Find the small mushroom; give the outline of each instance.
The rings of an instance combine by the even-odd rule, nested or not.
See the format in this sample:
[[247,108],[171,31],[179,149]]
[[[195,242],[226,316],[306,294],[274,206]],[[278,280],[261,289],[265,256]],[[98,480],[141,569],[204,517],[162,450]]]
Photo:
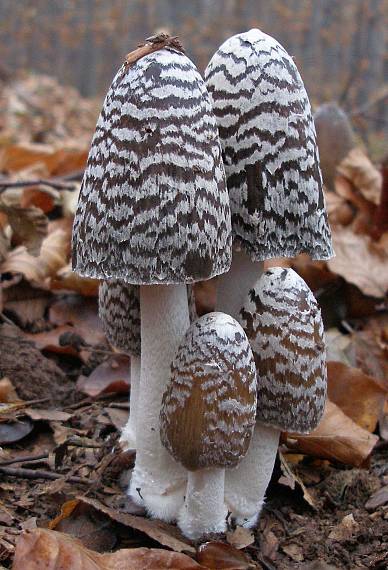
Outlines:
[[[99,289],[99,316],[102,322],[104,331],[108,340],[113,346],[130,355],[130,379],[129,418],[122,431],[120,442],[125,449],[136,449],[136,430],[138,399],[140,384],[141,356],[140,309],[139,287],[118,281],[101,281]],[[197,318],[193,287],[188,284],[187,289],[190,323]]]
[[178,524],[185,536],[195,540],[208,533],[225,531],[227,511],[224,500],[224,487],[225,469],[236,466],[247,452],[255,420],[256,398],[256,377],[252,352],[245,334],[238,322],[225,313],[215,312],[201,317],[190,326],[179,348],[171,367],[171,379],[163,398],[160,419],[160,432],[162,442],[175,459],[189,471],[185,502],[178,517]]
[[118,349],[130,355],[130,381],[129,418],[122,432],[120,441],[125,449],[136,449],[136,420],[138,397],[140,382],[141,350],[140,315],[139,287],[114,280],[112,281],[101,281],[99,289],[99,316],[102,322],[104,331],[109,342]]
[[129,491],[134,501],[145,505],[149,514],[165,520],[174,520],[182,502],[186,477],[185,470],[175,463],[161,444],[159,434],[159,416],[162,397],[169,378],[169,367],[181,339],[190,325],[186,284],[209,279],[228,270],[231,262],[231,228],[230,211],[216,123],[205,85],[195,66],[181,51],[176,42],[168,46],[165,37],[160,49],[122,66],[116,75],[106,97],[95,131],[81,188],[73,230],[72,261],[74,270],[81,275],[103,279],[113,279],[140,286],[141,338],[141,374],[137,421],[137,454]]
[[225,500],[236,522],[244,526],[253,526],[256,522],[264,501],[265,492],[271,477],[281,430],[307,434],[317,426],[323,414],[326,397],[327,379],[324,331],[319,307],[309,287],[292,269],[277,267],[264,272],[250,293],[240,313],[240,322],[245,330],[254,354],[257,374],[257,407],[256,424],[251,445],[246,456],[234,470],[228,471],[225,489]]

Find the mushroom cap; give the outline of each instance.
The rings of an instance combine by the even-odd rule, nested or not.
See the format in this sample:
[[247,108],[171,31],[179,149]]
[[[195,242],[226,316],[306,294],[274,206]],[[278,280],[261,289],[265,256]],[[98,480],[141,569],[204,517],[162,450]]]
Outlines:
[[304,433],[311,431],[318,425],[324,410],[327,387],[326,355],[323,324],[319,307],[310,289],[299,275],[291,269],[276,267],[264,272],[255,286],[250,292],[241,312],[241,323],[250,342],[256,363],[258,396],[256,420],[283,430]]
[[256,377],[253,356],[245,333],[237,321],[230,316],[219,312],[214,312],[205,315],[195,321],[189,328],[171,365],[171,379],[163,397],[160,419],[161,439],[163,444],[178,462],[191,471],[212,467],[234,467],[247,452],[255,422],[256,402]]
[[168,284],[189,283],[209,278],[227,271],[230,265],[232,240],[229,203],[217,127],[206,87],[194,64],[183,54],[169,47],[148,54],[129,66],[124,64],[118,71],[107,94],[95,131],[81,188],[73,230],[72,260],[74,270],[82,275],[102,279],[117,279],[133,284]]
[[314,259],[327,259],[333,256],[330,231],[325,207],[315,129],[308,97],[298,70],[292,58],[276,40],[257,29],[236,35],[227,40],[212,57],[205,72],[205,78],[218,124],[230,198],[234,247],[243,250],[256,261],[277,257],[293,257],[305,251]]
[[141,352],[140,310],[139,287],[130,285],[119,281],[102,281],[99,287],[99,316],[102,322],[104,332],[109,342],[117,348],[133,356],[140,356]]
[[324,184],[329,188],[333,188],[334,184],[334,178],[336,174],[336,168],[347,155],[351,149],[357,145],[356,136],[349,119],[345,112],[341,109],[337,103],[332,102],[321,105],[316,111],[314,115],[314,120],[317,133],[317,140],[320,156],[320,160]]

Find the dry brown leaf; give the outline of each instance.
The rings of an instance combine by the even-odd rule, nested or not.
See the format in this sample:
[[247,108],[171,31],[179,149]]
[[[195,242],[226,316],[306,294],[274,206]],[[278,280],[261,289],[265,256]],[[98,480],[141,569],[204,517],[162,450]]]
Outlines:
[[250,529],[238,526],[235,530],[226,533],[226,538],[229,544],[235,548],[239,550],[245,548],[250,545],[254,543],[255,539],[253,531]]
[[213,541],[203,544],[199,547],[197,555],[197,561],[205,567],[209,569],[216,569],[247,570],[251,568],[255,568],[255,564],[244,554],[239,550],[225,543]]
[[39,257],[34,257],[29,254],[24,246],[17,248],[11,252],[1,267],[1,272],[7,272],[15,274],[22,274],[26,280],[32,282],[41,287],[46,287],[48,278],[56,274],[56,272],[66,264],[69,247],[69,237],[63,230],[56,230],[45,238],[42,244]]
[[69,420],[71,418],[71,414],[63,411],[57,410],[37,409],[29,408],[25,408],[24,413],[30,418],[35,421],[53,421],[60,422]]
[[379,204],[380,193],[382,182],[382,178],[381,174],[376,168],[362,149],[357,147],[350,150],[348,154],[337,167],[337,171],[343,176],[354,184],[354,185],[360,192],[365,199],[375,204]]
[[103,393],[114,392],[127,393],[130,382],[130,377],[129,356],[119,354],[111,357],[95,368],[91,374],[87,377],[81,375],[77,383],[77,389],[89,396],[95,397]]
[[326,202],[326,208],[331,226],[341,225],[345,226],[349,224],[353,221],[355,214],[354,210],[343,196],[334,192],[328,192],[325,194]]
[[355,520],[353,514],[349,514],[344,516],[340,523],[334,527],[332,531],[329,533],[328,538],[339,542],[349,540],[352,536],[360,531],[360,525]]
[[90,278],[84,278],[72,271],[70,264],[61,269],[51,281],[50,290],[69,290],[80,294],[83,296],[91,296],[96,297],[98,296],[99,280]]
[[331,271],[341,276],[347,281],[354,284],[366,295],[379,298],[383,297],[388,289],[388,252],[384,249],[379,247],[371,241],[370,237],[366,235],[355,234],[350,228],[344,228],[333,233],[333,244],[336,256],[328,261],[328,266]]
[[303,548],[299,545],[293,542],[289,542],[291,543],[281,545],[281,548],[283,551],[285,553],[293,560],[297,562],[301,562],[305,560],[304,559]]
[[310,434],[305,435],[293,434],[288,434],[287,441],[287,446],[294,451],[339,462],[357,467],[361,466],[368,458],[378,440],[377,436],[368,432],[359,426],[343,413],[341,409],[333,403],[328,400],[326,406],[323,418],[317,429]]
[[0,403],[6,403],[15,402],[20,400],[12,383],[10,379],[5,377],[0,380]]
[[329,361],[327,364],[328,370],[328,395],[331,401],[341,408],[346,415],[363,428],[371,432],[374,432],[380,415],[383,408],[387,393],[372,377],[368,376],[358,369],[346,365],[340,362]]
[[181,534],[177,528],[159,520],[152,520],[122,512],[112,508],[108,507],[97,500],[85,496],[79,498],[80,502],[90,505],[98,511],[103,513],[113,520],[128,527],[135,529],[145,534],[160,544],[177,552],[186,552],[194,554],[195,550],[193,546]]
[[55,202],[59,200],[61,195],[58,191],[53,189],[49,188],[43,190],[38,187],[30,187],[24,189],[21,197],[20,204],[21,208],[28,208],[33,206],[38,208],[46,214],[52,211],[55,205]]
[[16,245],[24,245],[29,254],[35,256],[39,255],[43,239],[47,236],[48,225],[48,221],[41,209],[33,207],[27,208],[16,206],[8,206],[0,201],[0,211],[7,215],[8,222],[12,229],[12,242]]
[[98,316],[97,302],[95,298],[84,298],[78,295],[74,295],[63,298],[52,305],[49,311],[49,319],[51,323],[59,327],[66,325],[73,325],[73,331],[79,334],[88,344],[93,345],[99,344],[105,342],[105,335],[104,335],[101,322]]
[[279,480],[279,483],[287,486],[294,490],[296,486],[300,488],[303,494],[304,500],[315,510],[317,510],[317,506],[315,501],[311,494],[306,487],[302,481],[293,470],[285,455],[279,451],[279,455],[281,467],[282,475]]
[[7,173],[18,172],[27,168],[34,164],[39,163],[42,165],[42,175],[50,174],[44,162],[53,154],[52,148],[47,145],[27,144],[29,145],[10,145],[1,149],[0,154],[0,170]]
[[152,570],[168,568],[178,570],[200,568],[202,567],[186,555],[159,549],[138,548],[134,549],[125,549],[109,554],[100,554],[84,547],[79,540],[57,531],[41,529],[23,532],[17,542],[14,561],[12,570],[61,570],[132,570],[137,569]]

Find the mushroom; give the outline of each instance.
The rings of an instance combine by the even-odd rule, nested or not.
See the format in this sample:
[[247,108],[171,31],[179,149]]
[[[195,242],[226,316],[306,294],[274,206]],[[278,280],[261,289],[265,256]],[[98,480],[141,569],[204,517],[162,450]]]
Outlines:
[[289,431],[299,433],[309,433],[317,426],[323,414],[326,396],[327,379],[323,323],[318,305],[311,291],[301,277],[291,269],[276,267],[265,271],[249,294],[240,314],[240,322],[245,330],[254,354],[257,374],[257,405],[256,426],[247,455],[235,469],[228,471],[225,490],[225,500],[236,522],[244,526],[253,526],[257,521],[272,472],[277,450],[280,431]]
[[[99,289],[99,316],[102,322],[104,331],[110,343],[120,350],[130,355],[130,379],[129,418],[122,431],[120,442],[125,449],[136,449],[136,427],[138,395],[140,384],[141,347],[140,324],[140,310],[139,287],[131,285],[118,281],[101,281]],[[194,294],[192,286],[188,285],[187,289],[190,323],[197,318]]]
[[192,539],[197,539],[206,534],[225,531],[227,511],[224,501],[224,487],[225,469],[235,466],[247,452],[254,424],[256,404],[256,375],[252,352],[245,333],[237,321],[225,313],[215,312],[204,315],[193,323],[188,330],[171,365],[171,380],[164,394],[160,417],[160,433],[162,442],[175,459],[189,471],[185,501],[178,518],[178,524],[184,535]]
[[305,251],[314,259],[329,259],[332,255],[331,237],[325,209],[315,129],[308,97],[294,60],[276,40],[257,29],[230,37],[214,54],[205,71],[205,78],[218,124],[230,198],[234,250],[231,271],[219,279],[217,310],[225,311],[236,318],[247,294],[263,270],[263,261],[274,257],[292,257]]
[[104,331],[108,340],[113,346],[130,355],[130,381],[129,418],[122,432],[120,441],[125,449],[136,449],[136,417],[139,387],[140,383],[141,346],[140,329],[140,310],[139,287],[113,280],[114,281],[101,281],[99,289],[99,316],[102,322]]
[[182,48],[173,40],[164,39],[157,50],[139,59],[129,57],[114,79],[106,97],[96,128],[81,189],[73,230],[73,269],[81,275],[103,279],[114,279],[140,286],[141,338],[141,375],[137,419],[137,456],[128,494],[139,504],[144,504],[149,514],[167,520],[174,520],[183,500],[186,473],[170,456],[161,444],[159,434],[159,416],[162,397],[169,378],[169,367],[181,339],[189,326],[189,317],[186,284],[209,279],[228,270],[231,262],[231,226],[229,205],[216,123],[204,82],[193,63],[182,52]]

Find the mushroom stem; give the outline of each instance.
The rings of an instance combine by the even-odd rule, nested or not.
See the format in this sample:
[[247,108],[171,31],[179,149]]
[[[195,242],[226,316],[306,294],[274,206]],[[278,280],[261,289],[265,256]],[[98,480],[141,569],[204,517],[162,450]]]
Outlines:
[[265,500],[265,493],[272,475],[279,441],[280,430],[257,422],[254,431],[247,454],[237,466],[227,471],[225,485],[225,500],[232,517],[238,525],[250,528],[256,524]]
[[130,385],[129,408],[129,417],[120,437],[120,441],[125,449],[136,449],[136,435],[137,431],[136,427],[138,399],[140,383],[141,363],[141,357],[132,355],[130,361]]
[[167,521],[175,520],[183,503],[187,475],[185,469],[173,459],[160,442],[159,418],[163,394],[166,388],[170,375],[170,366],[181,340],[189,326],[188,302],[186,284],[180,285],[145,285],[140,287],[141,339],[141,375],[137,411],[137,453],[136,462],[132,476],[129,493],[135,502],[144,505],[151,516]]
[[178,525],[185,536],[193,540],[200,539],[204,534],[225,532],[226,528],[226,524],[227,510],[224,503],[224,492],[225,468],[209,468],[196,471],[189,471],[186,493],[185,502],[179,514]]
[[229,272],[224,274],[218,278],[217,301],[217,311],[225,312],[239,321],[239,313],[251,288],[253,287],[263,272],[263,262],[254,262],[245,252],[233,250],[232,264]]

